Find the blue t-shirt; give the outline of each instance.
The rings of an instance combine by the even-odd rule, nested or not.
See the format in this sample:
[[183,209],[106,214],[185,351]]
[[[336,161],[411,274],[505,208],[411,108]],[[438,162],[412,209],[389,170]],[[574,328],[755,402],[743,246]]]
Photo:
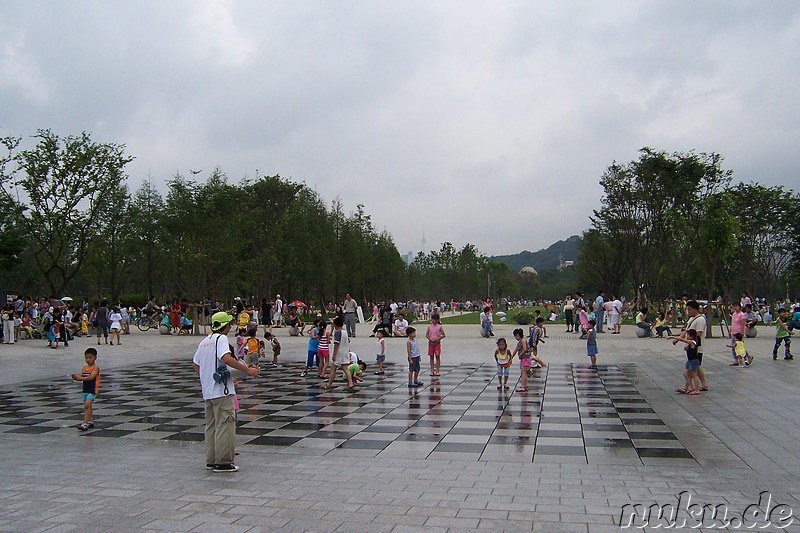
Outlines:
[[313,330],[316,336],[312,337],[310,335],[308,342],[308,351],[313,352],[317,352],[319,344],[319,329],[315,327]]

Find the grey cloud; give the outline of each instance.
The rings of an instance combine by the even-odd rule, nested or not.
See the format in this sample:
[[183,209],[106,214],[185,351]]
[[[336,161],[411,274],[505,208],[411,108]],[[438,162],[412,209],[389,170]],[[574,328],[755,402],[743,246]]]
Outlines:
[[713,2],[324,2],[186,1],[182,2],[47,3],[15,2],[6,4],[0,27],[0,97],[4,103],[0,134],[28,135],[43,126],[64,134],[90,130],[100,140],[125,143],[137,160],[129,166],[132,189],[150,172],[159,183],[181,169],[221,167],[233,181],[260,172],[306,181],[329,201],[339,194],[349,210],[363,202],[378,227],[391,231],[401,251],[418,250],[424,226],[430,250],[446,239],[459,246],[470,241],[489,254],[539,248],[587,228],[589,212],[600,203],[599,177],[608,163],[633,159],[642,145],[668,150],[718,151],[742,178],[797,187],[798,108],[795,95],[800,61],[800,7],[793,3]]

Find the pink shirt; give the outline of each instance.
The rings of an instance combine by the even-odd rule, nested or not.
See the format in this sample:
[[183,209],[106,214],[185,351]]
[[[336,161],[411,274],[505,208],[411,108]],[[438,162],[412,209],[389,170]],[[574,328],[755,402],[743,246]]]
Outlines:
[[430,338],[429,341],[431,343],[440,343],[442,336],[442,329],[443,329],[441,324],[430,324],[428,327],[428,334]]
[[746,326],[747,320],[745,314],[742,312],[736,312],[732,315],[731,322],[731,337],[736,333],[741,333],[744,337]]

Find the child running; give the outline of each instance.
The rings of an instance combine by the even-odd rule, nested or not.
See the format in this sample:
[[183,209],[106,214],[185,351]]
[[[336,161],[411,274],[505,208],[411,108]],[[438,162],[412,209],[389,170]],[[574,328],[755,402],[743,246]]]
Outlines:
[[735,357],[736,364],[732,366],[744,367],[744,360],[746,356],[746,350],[742,334],[738,332],[733,334],[732,339],[732,343],[725,346],[732,349]]
[[513,357],[507,346],[505,338],[500,337],[497,341],[497,348],[494,353],[494,357],[497,364],[497,369],[498,383],[497,390],[503,389],[508,390],[509,388],[508,384],[509,368],[512,365]]
[[383,330],[379,330],[375,333],[377,340],[377,353],[376,357],[378,369],[375,373],[377,375],[384,375],[385,350],[385,343],[384,334]]
[[418,344],[416,338],[416,329],[412,327],[408,327],[406,331],[407,335],[407,356],[409,365],[408,378],[408,387],[411,388],[422,386],[424,384],[418,380],[420,369],[420,353]]
[[100,374],[99,366],[96,364],[97,352],[95,348],[87,348],[84,355],[85,363],[80,374],[75,373],[70,376],[73,380],[83,382],[82,389],[82,396],[84,404],[84,413],[83,422],[77,427],[81,431],[85,431],[94,427],[93,416],[93,402],[96,398],[99,390]]
[[589,320],[588,323],[589,328],[586,333],[587,345],[587,354],[590,358],[591,362],[590,369],[597,369],[596,361],[596,357],[598,353],[597,343],[596,338],[596,329],[595,331],[596,321],[594,320]]
[[540,343],[544,344],[543,335],[544,329],[543,325],[545,320],[540,317],[536,319],[534,327],[530,331],[530,336],[528,343],[531,358],[536,364],[536,366],[532,366],[528,368],[527,372],[529,376],[533,376],[533,368],[546,367],[546,363],[540,358],[538,356],[538,347]]
[[531,355],[527,341],[524,336],[524,332],[520,327],[513,330],[513,335],[517,342],[516,347],[511,357],[518,356],[520,361],[521,382],[519,387],[514,391],[518,393],[523,393],[528,391],[527,372],[531,365]]
[[772,355],[773,355],[773,360],[777,360],[777,351],[783,341],[785,350],[784,360],[792,360],[793,357],[790,351],[791,340],[790,336],[794,334],[794,331],[790,331],[787,327],[787,312],[785,308],[781,308],[778,312],[779,315],[776,321],[776,327],[775,342]]
[[344,320],[342,316],[336,316],[333,321],[334,328],[333,341],[332,366],[327,383],[323,386],[327,389],[331,389],[336,373],[335,367],[339,366],[342,370],[348,383],[348,388],[352,389],[354,385],[349,369],[351,363],[349,355],[349,336],[346,330],[343,329],[344,324]]
[[694,387],[695,381],[698,381],[697,374],[700,362],[698,352],[698,348],[700,340],[698,337],[697,331],[693,329],[688,329],[685,337],[677,335],[668,337],[674,340],[686,343],[685,352],[686,350],[687,360],[683,374],[685,381],[684,387],[675,389],[678,393],[693,395],[699,395],[701,392]]
[[441,341],[446,335],[444,330],[440,322],[440,315],[434,312],[431,316],[431,322],[426,331],[426,339],[428,339],[428,353],[430,360],[430,364],[431,368],[430,373],[431,376],[440,376]]
[[318,326],[319,332],[318,356],[319,360],[319,373],[318,377],[321,379],[326,379],[329,377],[326,373],[329,367],[330,353],[330,336],[327,330],[327,323],[324,319],[320,319]]

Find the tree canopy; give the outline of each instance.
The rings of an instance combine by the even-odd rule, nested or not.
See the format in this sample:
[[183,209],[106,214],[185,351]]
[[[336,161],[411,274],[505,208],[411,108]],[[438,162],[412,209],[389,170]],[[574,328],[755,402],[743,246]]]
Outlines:
[[591,228],[585,232],[581,241],[578,264],[582,286],[593,289],[604,288],[619,294],[625,292],[658,298],[678,296],[683,293],[710,298],[727,294],[736,289],[774,297],[779,295],[778,279],[787,280],[788,268],[794,256],[792,244],[798,233],[798,195],[781,187],[766,187],[754,183],[731,186],[732,171],[722,167],[722,156],[714,153],[668,153],[643,147],[639,159],[625,164],[612,163],[605,171],[599,183],[605,188],[600,208],[593,213]]

